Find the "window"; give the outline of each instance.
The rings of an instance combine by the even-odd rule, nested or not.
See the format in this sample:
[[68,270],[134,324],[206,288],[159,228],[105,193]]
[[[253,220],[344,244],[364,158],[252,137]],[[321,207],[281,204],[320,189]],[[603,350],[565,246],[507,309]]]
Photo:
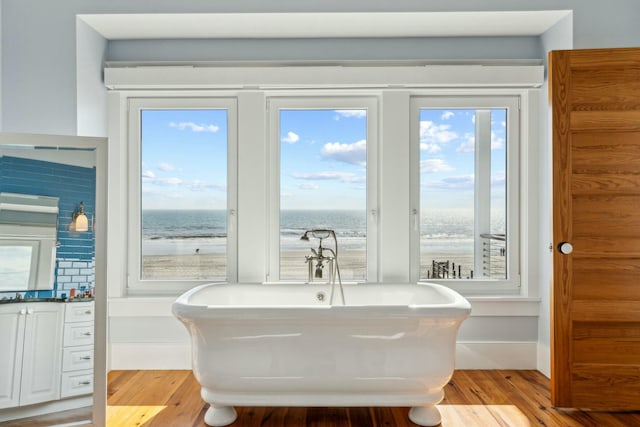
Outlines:
[[418,259],[413,263],[417,280],[443,281],[449,286],[473,290],[494,289],[498,282],[507,287],[517,287],[519,283],[519,215],[519,174],[518,170],[519,120],[518,98],[512,97],[426,98],[419,97],[412,99],[414,162],[414,233],[413,252]]
[[130,234],[130,290],[140,289],[173,292],[191,287],[200,282],[235,280],[235,239],[230,222],[235,220],[235,196],[228,188],[235,188],[235,167],[228,167],[235,162],[235,102],[227,99],[130,99],[130,157],[131,161]]
[[318,266],[312,249],[319,253],[319,245],[334,250],[334,242],[329,238],[320,239],[321,234],[309,235],[310,241],[300,240],[307,229],[333,229],[338,241],[338,267],[341,279],[347,281],[365,281],[375,277],[375,236],[375,185],[372,181],[375,173],[376,135],[376,112],[374,100],[363,98],[330,99],[330,98],[271,99],[272,150],[271,165],[278,165],[271,173],[272,183],[271,280],[308,281],[329,281],[329,268],[321,262]]
[[0,291],[9,291],[34,289],[37,272],[38,260],[39,242],[35,241],[8,240],[0,237]]

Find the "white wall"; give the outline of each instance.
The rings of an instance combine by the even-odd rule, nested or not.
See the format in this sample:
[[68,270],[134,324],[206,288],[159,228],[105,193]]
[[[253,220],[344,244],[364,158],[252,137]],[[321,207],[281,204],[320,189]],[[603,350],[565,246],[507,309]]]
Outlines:
[[[538,324],[538,360],[537,369],[550,378],[550,332],[551,328],[550,319],[550,302],[552,279],[552,254],[548,248],[552,241],[552,145],[551,116],[548,97],[542,97],[540,104],[541,135],[543,143],[537,148],[537,153],[540,158],[540,170],[538,214],[541,220],[539,234],[541,244],[538,249],[540,260],[540,293],[541,297],[540,314]],[[571,49],[573,45],[573,37],[572,33],[573,25],[572,17],[568,16],[546,32],[541,38],[544,53],[553,50]],[[543,93],[548,93],[548,71],[543,88]],[[545,64],[548,59],[545,54]]]
[[[453,0],[435,3],[416,0],[400,0],[392,2],[372,2],[365,0],[328,0],[321,3],[301,2],[297,0],[281,0],[277,2],[265,2],[261,0],[240,0],[233,2],[212,2],[205,0],[134,2],[127,0],[59,0],[51,3],[39,0],[2,0],[2,99],[3,127],[4,131],[19,132],[77,134],[76,14],[107,13],[251,12],[288,11],[306,12],[323,11],[333,12],[356,11],[469,11],[569,9],[575,10],[574,43],[575,48],[618,46],[633,46],[638,44],[638,29],[636,20],[640,13],[640,3],[635,0],[617,0],[613,3],[578,0],[539,0],[535,2],[504,0]],[[395,57],[402,48],[386,42],[370,43],[371,49],[361,49],[358,43],[347,43],[343,49],[339,40],[326,49],[308,51],[309,57],[323,56],[334,50],[341,52],[342,57],[362,58],[375,57]],[[262,41],[238,43],[237,55],[245,58],[282,56],[282,52],[275,51],[277,43],[265,47]],[[427,50],[421,54],[429,54],[432,58],[420,58],[416,54],[416,59],[448,58],[449,49]],[[475,49],[478,58],[486,58],[485,54],[490,50],[491,43],[483,43]],[[145,56],[144,50],[139,50],[139,56]]]
[[[196,60],[199,45],[207,46],[207,55],[228,55],[224,59],[295,59],[304,53],[306,59],[327,59],[332,55],[344,59],[398,59],[400,51],[407,58],[423,60],[467,58],[473,53],[480,59],[515,58],[537,54],[536,58],[545,59],[547,49],[637,46],[640,41],[640,31],[636,22],[640,12],[640,2],[633,0],[602,2],[579,0],[540,0],[536,2],[515,2],[511,0],[453,0],[435,3],[413,0],[373,3],[368,0],[328,0],[319,4],[289,0],[266,2],[259,0],[240,0],[233,2],[212,2],[205,0],[134,2],[127,0],[59,0],[51,3],[38,0],[3,0],[1,4],[1,98],[2,130],[16,132],[107,135],[105,96],[97,75],[103,58],[124,59],[169,59]],[[569,9],[574,11],[572,21],[561,23],[538,40],[522,39],[475,40],[474,50],[466,50],[458,40],[353,40],[297,41],[289,44],[273,41],[221,42],[215,46],[206,42],[107,42],[89,29],[76,26],[76,13],[136,13],[312,11],[404,11],[539,10],[544,9]],[[497,344],[505,340],[516,345],[521,342],[537,344],[540,349],[538,367],[544,372],[548,371],[549,317],[548,306],[550,271],[547,246],[550,232],[550,138],[546,92],[542,92],[539,147],[529,147],[531,154],[539,157],[540,182],[538,186],[539,208],[535,214],[542,225],[531,250],[535,255],[530,261],[531,277],[537,278],[542,300],[540,315],[505,311],[500,317],[488,312],[486,318],[470,323],[460,331],[465,340]],[[185,335],[175,324],[166,310],[168,303],[156,301],[142,318],[113,304],[112,341],[121,347],[145,341],[151,351],[156,345],[164,348],[184,347]],[[117,191],[126,191],[126,182],[122,181],[123,165],[111,166],[109,181]],[[166,333],[154,337],[149,335],[146,324],[163,325]],[[125,273],[120,265],[112,277],[123,281]],[[183,355],[177,357],[176,363],[183,363]],[[123,351],[121,359],[126,360],[129,355]],[[110,158],[114,164],[122,159]],[[184,51],[185,43],[192,48]]]
[[107,94],[104,87],[103,78],[103,63],[106,58],[107,40],[84,22],[78,19],[77,24],[76,38],[77,102],[77,134],[85,136],[103,136],[107,134]]

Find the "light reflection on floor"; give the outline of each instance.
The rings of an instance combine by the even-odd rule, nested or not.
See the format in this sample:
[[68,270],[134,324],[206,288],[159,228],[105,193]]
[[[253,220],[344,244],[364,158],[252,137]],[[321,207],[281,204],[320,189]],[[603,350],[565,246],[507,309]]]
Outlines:
[[151,406],[135,405],[127,406],[117,405],[111,406],[111,405],[107,407],[107,426],[141,426],[143,425],[152,419],[167,407],[166,405],[157,405]]
[[442,416],[441,427],[456,427],[460,426],[469,427],[490,427],[494,426],[527,427],[531,426],[530,422],[523,412],[514,405],[456,405],[445,404],[437,406]]

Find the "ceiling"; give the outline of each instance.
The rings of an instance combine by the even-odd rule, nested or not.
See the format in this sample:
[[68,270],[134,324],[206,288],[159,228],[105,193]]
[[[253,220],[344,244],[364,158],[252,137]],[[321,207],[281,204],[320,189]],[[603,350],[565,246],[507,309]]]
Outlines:
[[353,38],[376,37],[479,37],[502,36],[539,36],[572,12],[567,10],[547,11],[439,12],[374,12],[298,13],[214,13],[192,14],[87,14],[77,16],[108,40],[145,39],[200,39],[223,38]]

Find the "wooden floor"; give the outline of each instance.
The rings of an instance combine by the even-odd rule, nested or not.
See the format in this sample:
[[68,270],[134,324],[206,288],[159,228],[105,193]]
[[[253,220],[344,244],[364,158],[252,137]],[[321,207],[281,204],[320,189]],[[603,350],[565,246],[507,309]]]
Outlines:
[[[483,427],[504,426],[621,427],[640,426],[640,412],[612,413],[556,410],[550,406],[549,380],[536,371],[474,370],[470,371],[457,371],[445,389],[445,399],[438,407],[442,415],[442,427]],[[111,371],[108,376],[108,426],[206,427],[203,418],[208,405],[201,400],[199,386],[190,371]],[[288,427],[303,426],[326,427],[400,427],[416,426],[407,418],[408,408],[303,408],[237,407],[238,417],[231,427]]]

